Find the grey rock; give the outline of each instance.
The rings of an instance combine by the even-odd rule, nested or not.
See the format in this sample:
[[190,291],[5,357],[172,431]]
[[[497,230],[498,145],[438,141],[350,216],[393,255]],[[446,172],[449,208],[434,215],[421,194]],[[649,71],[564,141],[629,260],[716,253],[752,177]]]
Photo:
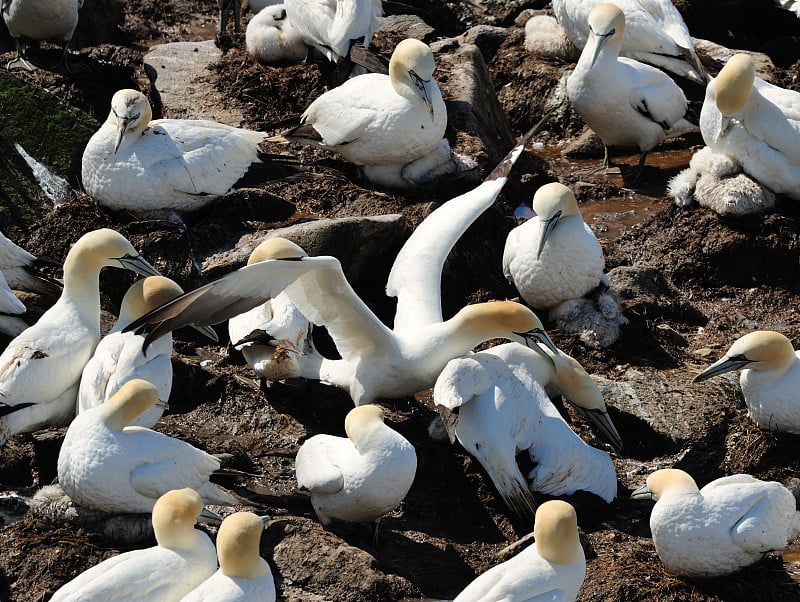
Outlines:
[[399,34],[406,38],[413,38],[428,43],[436,37],[436,31],[421,18],[415,15],[391,15],[380,19],[380,29],[381,33],[390,34]]
[[744,53],[751,56],[755,64],[757,75],[766,81],[773,82],[772,74],[774,73],[776,68],[767,54],[747,50],[733,49],[728,48],[710,41],[697,38],[692,38],[698,55],[714,60],[720,64],[720,68],[730,58],[735,54],[740,53]]
[[490,61],[497,51],[500,46],[510,34],[507,28],[488,25],[478,25],[468,29],[465,33],[458,37],[460,44],[475,44],[480,49],[485,60]]

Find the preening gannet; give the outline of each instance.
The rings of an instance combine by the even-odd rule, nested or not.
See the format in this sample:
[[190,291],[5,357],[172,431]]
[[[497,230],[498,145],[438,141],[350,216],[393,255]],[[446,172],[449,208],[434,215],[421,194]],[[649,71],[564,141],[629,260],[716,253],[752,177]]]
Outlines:
[[271,63],[283,61],[298,62],[306,58],[307,48],[302,38],[292,26],[287,17],[287,13],[283,4],[276,4],[259,11],[249,22],[246,29],[245,40],[247,51],[258,60],[265,63]]
[[22,68],[30,70],[36,69],[24,56],[21,49],[20,38],[28,38],[36,40],[50,40],[63,42],[63,50],[60,62],[64,62],[65,67],[69,70],[67,62],[68,48],[79,19],[79,12],[83,5],[83,0],[3,0],[0,8],[7,27],[16,44],[17,56],[7,65],[7,69]]

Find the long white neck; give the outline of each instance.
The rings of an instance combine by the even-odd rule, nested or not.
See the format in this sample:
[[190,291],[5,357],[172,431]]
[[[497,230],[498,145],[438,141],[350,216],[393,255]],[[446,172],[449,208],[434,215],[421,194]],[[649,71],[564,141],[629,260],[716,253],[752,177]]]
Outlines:
[[102,266],[87,264],[87,262],[79,262],[77,258],[68,256],[64,264],[64,287],[59,303],[71,305],[84,319],[84,323],[96,325],[98,336],[100,331],[100,309],[99,276]]

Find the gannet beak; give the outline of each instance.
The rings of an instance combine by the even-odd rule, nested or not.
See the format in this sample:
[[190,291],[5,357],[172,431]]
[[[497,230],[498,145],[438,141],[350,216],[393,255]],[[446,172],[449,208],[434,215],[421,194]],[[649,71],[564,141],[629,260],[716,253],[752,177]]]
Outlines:
[[263,515],[265,516],[260,516],[259,518],[264,528],[268,527],[268,523],[272,520],[272,517],[268,515]]
[[213,328],[209,326],[203,326],[191,325],[191,327],[201,334],[215,342],[220,342],[217,334]]
[[159,408],[165,409],[165,410],[169,408],[168,404],[168,400],[164,400],[158,399],[154,405]]
[[535,328],[523,333],[514,333],[526,340],[531,342],[537,347],[535,341],[541,342],[556,355],[560,354],[560,350],[555,345],[547,333],[543,328]]
[[222,520],[223,520],[222,516],[211,510],[204,506],[197,518],[197,522],[202,522],[212,524],[221,524]]
[[640,499],[653,500],[654,498],[653,494],[645,484],[632,492],[631,499]]
[[126,255],[116,259],[120,264],[122,268],[127,269],[143,276],[158,276],[161,274],[147,262],[144,258],[139,255],[136,256]]
[[611,445],[615,451],[620,452],[623,446],[621,438],[610,417],[607,412],[599,409],[589,409],[579,406],[570,400],[570,403],[586,418],[591,422],[592,426],[596,429],[599,436],[603,441]]
[[594,65],[598,57],[600,52],[605,45],[608,41],[615,33],[615,29],[613,29],[609,32],[605,34],[597,34],[593,32],[590,27],[590,32],[595,35],[591,36],[595,39],[595,45],[590,66]]
[[697,383],[722,374],[745,367],[754,361],[749,359],[745,355],[742,354],[731,357],[725,356],[710,366],[705,370],[694,378],[692,382]]
[[126,132],[130,124],[131,119],[127,118],[122,118],[117,120],[117,131],[115,141],[114,150],[114,154],[117,153]]
[[434,119],[434,110],[432,104],[430,92],[430,80],[422,80],[413,70],[409,71],[409,75],[416,88],[418,93],[421,97],[427,108],[432,122]]
[[561,217],[563,211],[559,210],[553,217],[542,221],[542,225],[540,227],[540,235],[537,253],[537,260],[540,256],[547,239],[552,233]]

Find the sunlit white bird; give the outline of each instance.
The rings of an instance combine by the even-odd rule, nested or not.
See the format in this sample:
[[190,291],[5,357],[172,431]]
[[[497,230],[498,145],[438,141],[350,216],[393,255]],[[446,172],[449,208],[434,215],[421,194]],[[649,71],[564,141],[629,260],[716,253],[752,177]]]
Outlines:
[[69,426],[58,457],[58,480],[64,491],[75,503],[104,511],[126,513],[150,512],[159,497],[174,487],[185,486],[194,488],[207,503],[230,505],[238,503],[236,499],[209,482],[210,475],[219,468],[221,462],[217,458],[182,441],[143,427],[128,426],[132,421],[158,401],[158,390],[147,381],[135,379],[127,382],[107,402],[79,414]]
[[[620,55],[658,67],[701,84],[706,84],[707,75],[696,53],[692,39],[682,17],[670,0],[611,0],[611,3],[619,7],[625,15],[626,31],[620,50]],[[601,0],[554,0],[552,6],[556,17],[572,42],[582,50],[587,44],[589,35],[586,26],[590,12]]]
[[282,3],[262,8],[249,22],[246,29],[245,40],[247,51],[259,61],[269,63],[284,61],[297,62],[301,61],[306,57],[307,48],[302,38],[289,22],[285,8]]
[[216,557],[214,545],[205,533],[194,528],[195,522],[201,515],[209,513],[203,506],[200,496],[189,488],[168,491],[157,500],[152,509],[152,521],[157,545],[149,548],[130,551],[110,558],[87,570],[57,590],[50,600],[57,602],[74,602],[91,600],[118,601],[135,600],[145,602],[176,602],[213,574],[216,569]]
[[416,452],[409,441],[385,424],[383,410],[378,406],[370,404],[351,409],[345,420],[346,438],[322,434],[313,436],[302,444],[296,456],[295,465],[298,487],[310,491],[312,504],[321,523],[326,526],[334,519],[353,522],[366,522],[375,521],[394,508],[404,499],[414,480],[417,464]]
[[80,10],[83,5],[83,0],[2,0],[0,10],[7,27],[16,44],[17,56],[7,65],[7,69],[22,68],[30,70],[36,69],[24,56],[21,49],[20,38],[59,41],[63,43],[63,52],[59,62],[63,62],[69,71],[67,61],[68,47],[78,23]]
[[704,141],[715,151],[728,155],[740,163],[747,174],[774,192],[786,195],[794,199],[800,199],[800,92],[784,89],[764,81],[755,75],[755,67],[751,57],[745,54],[735,54],[726,64],[715,79],[708,84],[700,118],[700,126]]
[[3,274],[9,286],[13,289],[23,290],[41,294],[55,294],[59,292],[61,287],[58,283],[41,273],[37,268],[45,262],[14,243],[0,232],[0,270]]
[[448,142],[444,137],[447,120],[446,106],[434,77],[434,57],[429,47],[419,40],[405,39],[397,45],[390,60],[389,75],[371,73],[353,78],[317,98],[303,113],[300,125],[270,140],[279,142],[294,141],[337,152],[350,162],[362,167],[365,175],[372,182],[389,187],[407,187],[428,182],[456,169]]
[[559,500],[552,500],[541,504],[536,513],[534,528],[535,542],[512,558],[490,569],[476,578],[455,598],[454,602],[524,601],[532,602],[545,601],[575,602],[585,576],[586,566],[584,553],[580,543],[575,509],[569,504]]
[[68,423],[74,414],[80,377],[84,367],[91,357],[100,339],[100,307],[99,274],[103,267],[125,268],[144,275],[159,274],[138,253],[128,240],[114,230],[102,229],[85,234],[71,248],[64,262],[64,289],[58,301],[40,317],[39,321],[12,340],[0,357],[0,409],[0,446],[12,435],[33,431],[46,426],[56,426]]
[[0,333],[14,337],[18,335],[28,327],[27,323],[17,316],[25,313],[27,310],[23,302],[14,295],[5,278],[2,271],[0,271]]
[[641,154],[636,176],[640,175],[648,152],[663,140],[699,129],[684,118],[687,111],[687,101],[682,91],[672,79],[659,69],[628,58],[619,57],[620,48],[626,32],[626,16],[615,4],[603,3],[592,8],[588,18],[589,36],[575,69],[567,80],[567,91],[570,102],[586,123],[601,139],[606,149],[604,165],[608,163],[608,146],[638,147]]
[[699,490],[692,476],[681,470],[661,469],[648,476],[646,484],[633,492],[632,498],[657,500],[649,519],[655,549],[667,569],[673,573],[695,577],[714,577],[733,573],[760,560],[766,553],[783,548],[800,533],[800,515],[797,511],[795,496],[783,485],[774,481],[762,481],[743,473],[716,479]]

